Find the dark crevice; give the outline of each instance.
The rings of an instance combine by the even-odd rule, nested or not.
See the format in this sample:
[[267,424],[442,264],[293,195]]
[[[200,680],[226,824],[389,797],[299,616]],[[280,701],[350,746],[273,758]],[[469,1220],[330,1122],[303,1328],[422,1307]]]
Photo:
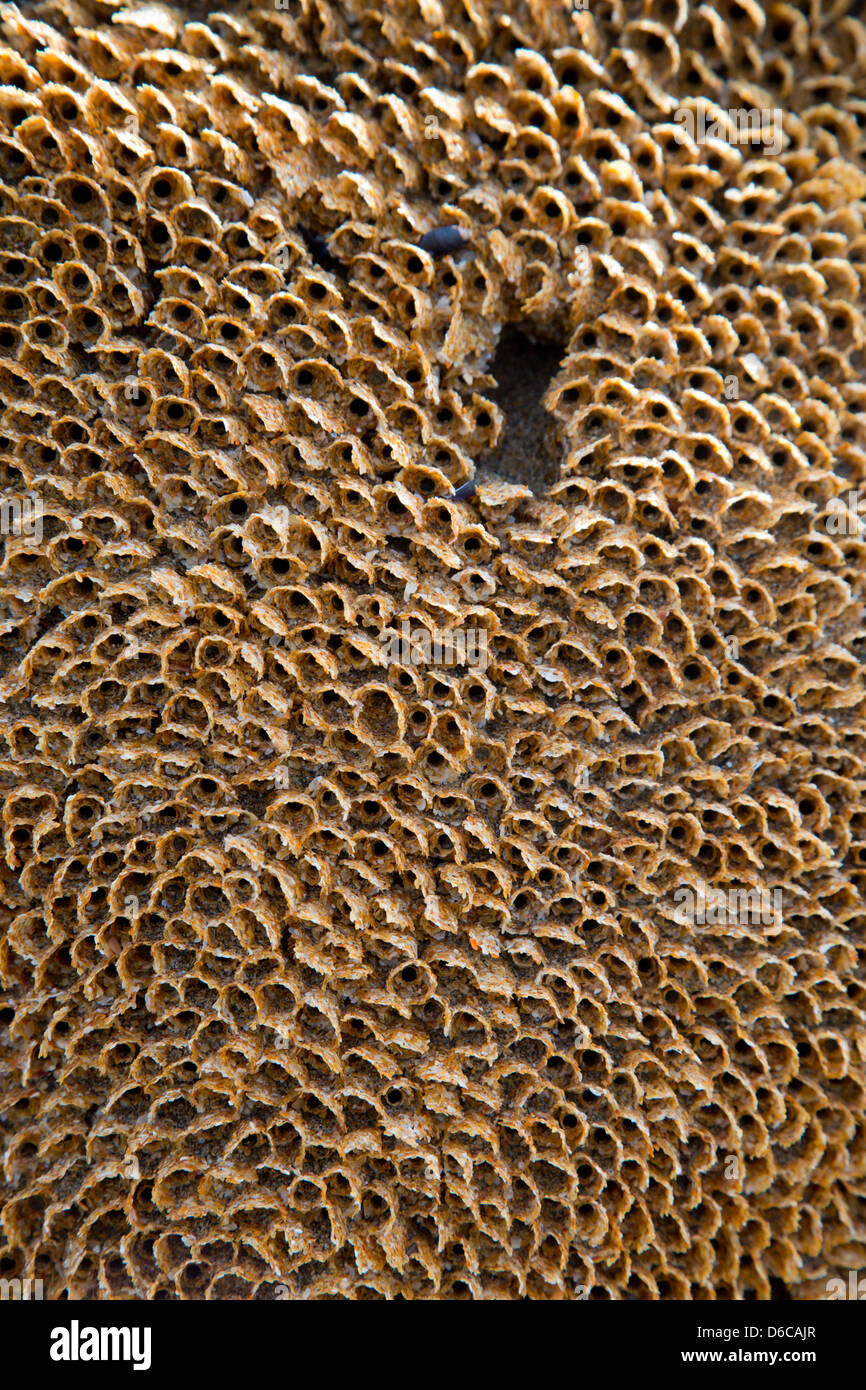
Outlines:
[[518,328],[509,326],[504,329],[489,371],[498,383],[491,396],[505,416],[502,434],[496,448],[479,458],[477,481],[496,478],[529,487],[537,497],[542,494],[559,478],[564,446],[561,431],[554,417],[545,409],[544,400],[551,381],[556,374],[566,353],[565,345],[534,339]]

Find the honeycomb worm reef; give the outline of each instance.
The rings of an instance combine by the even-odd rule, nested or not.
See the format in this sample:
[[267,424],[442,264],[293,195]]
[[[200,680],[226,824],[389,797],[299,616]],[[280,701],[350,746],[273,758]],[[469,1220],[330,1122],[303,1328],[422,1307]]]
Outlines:
[[[809,1298],[866,1264],[866,867],[863,490],[866,485],[866,25],[835,3],[655,0],[352,0],[176,7],[48,0],[0,7],[0,797],[0,1275],[43,1278],[49,1297],[308,1298],[520,1299]],[[484,665],[421,663],[392,636],[409,630],[483,634]]]

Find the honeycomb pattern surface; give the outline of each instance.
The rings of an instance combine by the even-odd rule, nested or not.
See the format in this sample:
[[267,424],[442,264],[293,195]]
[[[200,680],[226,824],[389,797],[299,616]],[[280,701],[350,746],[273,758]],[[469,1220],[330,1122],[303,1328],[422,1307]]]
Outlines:
[[[820,1297],[828,1278],[866,1267],[866,891],[864,531],[836,523],[866,481],[866,27],[844,3],[495,0],[305,0],[211,8],[51,0],[0,8],[0,483],[8,515],[36,505],[39,535],[5,529],[0,568],[0,1076],[0,1274],[44,1278],[49,1297],[535,1299]],[[490,368],[504,333],[554,353],[536,487],[487,467],[508,427]],[[689,920],[678,908],[681,891],[782,895],[769,921]],[[418,662],[392,639],[410,629],[483,634],[485,665]],[[775,110],[779,152],[737,138],[732,112]],[[457,226],[446,251],[429,232]]]

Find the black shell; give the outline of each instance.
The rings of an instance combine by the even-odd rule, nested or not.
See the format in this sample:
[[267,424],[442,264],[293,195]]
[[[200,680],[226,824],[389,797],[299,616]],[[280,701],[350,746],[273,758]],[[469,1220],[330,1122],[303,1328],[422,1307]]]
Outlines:
[[470,480],[465,482],[452,492],[450,500],[465,500],[473,496],[476,490],[476,486],[474,482]]
[[456,224],[435,227],[423,235],[419,243],[420,248],[428,252],[435,257],[459,250],[469,241],[469,235],[465,230]]
[[300,225],[298,229],[314,261],[326,270],[337,272],[342,269],[342,265],[330,252],[327,241],[321,235],[312,232]]

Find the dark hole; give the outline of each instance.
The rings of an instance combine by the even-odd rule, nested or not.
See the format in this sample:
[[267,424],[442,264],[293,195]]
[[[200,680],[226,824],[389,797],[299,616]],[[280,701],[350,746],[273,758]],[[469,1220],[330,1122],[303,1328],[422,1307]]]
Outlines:
[[479,467],[482,473],[493,474],[512,482],[527,485],[538,495],[546,491],[559,476],[562,448],[556,421],[543,404],[549,384],[559,368],[564,352],[561,346],[532,339],[517,327],[504,328],[490,371],[498,383],[492,398],[505,415],[504,429],[496,449],[480,458]]

